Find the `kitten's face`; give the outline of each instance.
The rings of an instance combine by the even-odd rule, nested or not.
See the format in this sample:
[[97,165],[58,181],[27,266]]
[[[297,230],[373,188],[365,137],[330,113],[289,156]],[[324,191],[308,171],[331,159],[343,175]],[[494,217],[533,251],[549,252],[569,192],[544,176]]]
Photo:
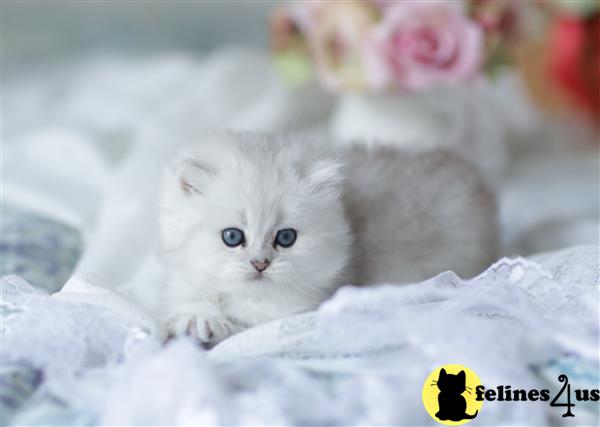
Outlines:
[[350,238],[339,195],[337,168],[331,161],[311,161],[303,158],[301,151],[290,150],[284,146],[260,142],[240,150],[235,145],[223,144],[209,152],[201,148],[176,167],[175,180],[165,187],[161,224],[164,248],[173,261],[173,265],[191,286],[202,287],[203,291],[218,293],[253,287],[259,290],[284,289],[318,302],[328,295],[348,257]]

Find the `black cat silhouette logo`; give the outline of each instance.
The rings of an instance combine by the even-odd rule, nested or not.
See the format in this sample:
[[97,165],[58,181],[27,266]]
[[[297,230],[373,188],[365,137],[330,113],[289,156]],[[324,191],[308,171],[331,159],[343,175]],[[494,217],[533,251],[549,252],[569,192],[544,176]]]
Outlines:
[[482,383],[476,374],[467,367],[460,365],[445,365],[438,368],[431,373],[424,384],[422,396],[425,409],[434,420],[445,425],[461,425],[475,419],[484,401],[477,401],[474,389]]

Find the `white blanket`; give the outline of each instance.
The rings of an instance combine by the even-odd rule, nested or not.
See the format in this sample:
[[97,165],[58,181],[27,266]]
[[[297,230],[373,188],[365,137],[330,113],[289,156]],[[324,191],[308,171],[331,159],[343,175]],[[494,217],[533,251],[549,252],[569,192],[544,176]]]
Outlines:
[[[521,259],[501,260],[479,277],[466,282],[447,272],[428,281],[408,286],[383,285],[371,288],[343,288],[317,311],[272,322],[231,337],[207,353],[182,338],[164,348],[140,328],[140,323],[97,307],[47,296],[17,279],[6,278],[3,284],[3,305],[19,313],[4,320],[2,361],[25,361],[44,372],[45,382],[37,398],[47,406],[30,413],[25,412],[15,422],[28,425],[38,424],[59,412],[63,423],[73,422],[73,412],[87,414],[90,420],[108,425],[173,425],[177,424],[262,425],[428,425],[434,423],[422,408],[421,391],[428,373],[441,364],[460,363],[474,370],[487,386],[510,384],[514,388],[557,388],[557,374],[568,373],[574,387],[594,387],[600,379],[598,352],[599,336],[598,247],[587,246],[541,256],[537,263]],[[548,425],[561,419],[562,409],[549,407],[547,402],[486,402],[478,417],[481,425]],[[597,404],[580,402],[575,409],[577,425],[598,423]],[[60,401],[70,412],[48,407],[47,401]]]

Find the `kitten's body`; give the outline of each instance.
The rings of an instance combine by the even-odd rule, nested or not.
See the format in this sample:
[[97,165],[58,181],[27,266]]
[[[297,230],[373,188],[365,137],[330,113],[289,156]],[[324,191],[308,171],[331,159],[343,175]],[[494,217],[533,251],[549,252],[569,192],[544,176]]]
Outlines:
[[[422,280],[442,271],[451,269],[468,277],[484,269],[495,256],[496,223],[493,199],[482,186],[476,172],[461,161],[445,153],[412,153],[390,148],[351,148],[339,153],[335,160],[316,149],[290,139],[265,135],[227,133],[212,137],[182,152],[166,172],[161,203],[161,234],[163,251],[171,276],[167,289],[165,309],[173,334],[189,333],[205,343],[213,344],[242,329],[276,318],[314,309],[342,284],[403,283]],[[243,245],[229,247],[222,241],[221,232],[231,226],[242,230],[246,239]],[[286,249],[274,243],[277,231],[286,228],[297,229],[297,241]],[[257,259],[269,261],[268,267],[259,273],[251,263]]]
[[350,282],[358,284],[381,283],[406,283],[422,281],[446,270],[452,270],[463,277],[471,277],[479,273],[493,261],[496,251],[497,233],[495,200],[483,184],[476,170],[450,152],[439,150],[420,152],[388,147],[372,147],[356,146],[346,148],[343,155],[345,181],[344,192],[344,203],[354,239]]

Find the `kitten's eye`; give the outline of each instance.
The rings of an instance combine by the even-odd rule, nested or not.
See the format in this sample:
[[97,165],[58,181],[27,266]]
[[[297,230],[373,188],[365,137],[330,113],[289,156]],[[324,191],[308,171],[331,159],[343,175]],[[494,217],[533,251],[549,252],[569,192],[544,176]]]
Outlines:
[[234,247],[238,246],[244,242],[244,232],[236,228],[228,228],[222,231],[222,239],[225,244],[230,247]]
[[296,240],[297,234],[296,230],[292,229],[282,229],[277,232],[275,240],[275,244],[287,248],[292,246]]

